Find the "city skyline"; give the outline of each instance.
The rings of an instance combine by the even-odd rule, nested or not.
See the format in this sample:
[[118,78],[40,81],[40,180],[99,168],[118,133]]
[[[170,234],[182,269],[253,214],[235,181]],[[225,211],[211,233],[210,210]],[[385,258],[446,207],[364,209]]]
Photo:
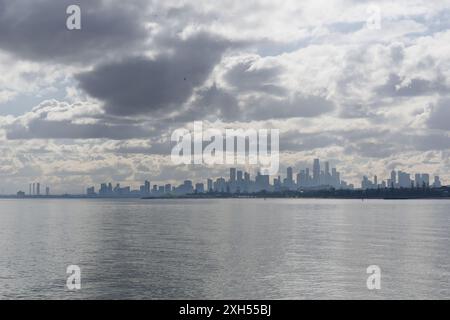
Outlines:
[[[371,179],[363,175],[360,185],[350,184],[344,180],[337,168],[331,167],[329,161],[321,162],[318,158],[313,161],[311,167],[299,168],[287,167],[284,175],[272,176],[261,174],[258,169],[254,175],[242,169],[235,167],[229,168],[228,180],[223,174],[219,177],[210,177],[200,180],[192,180],[187,176],[181,184],[174,184],[160,181],[152,185],[150,178],[137,188],[131,185],[124,186],[119,182],[101,182],[99,188],[92,186],[88,187],[81,193],[90,196],[118,196],[160,196],[171,195],[178,196],[196,193],[206,193],[210,192],[235,194],[242,193],[257,193],[262,191],[273,192],[308,190],[322,190],[332,188],[346,190],[362,189],[409,188],[439,188],[446,185],[437,175],[433,176],[428,173],[417,173],[413,174],[398,170],[393,170],[387,174],[388,178],[379,177],[376,175]],[[17,191],[17,195],[24,196],[45,196],[40,190],[41,183],[29,183],[29,189],[28,193],[22,190]],[[46,186],[45,195],[50,197],[50,187]]]

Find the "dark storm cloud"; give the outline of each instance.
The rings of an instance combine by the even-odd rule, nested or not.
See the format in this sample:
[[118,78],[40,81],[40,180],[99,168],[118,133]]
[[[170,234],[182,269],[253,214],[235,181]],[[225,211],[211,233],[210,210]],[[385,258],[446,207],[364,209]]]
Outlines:
[[187,110],[183,110],[175,119],[181,122],[186,122],[205,119],[212,121],[218,120],[247,122],[256,121],[261,121],[273,119],[285,119],[289,118],[302,117],[306,118],[319,116],[335,110],[335,103],[319,96],[303,96],[299,94],[289,97],[277,97],[261,92],[257,96],[246,99],[239,99],[239,91],[232,91],[215,86],[213,86],[199,91],[196,100],[191,104]]
[[[145,41],[147,33],[142,23],[145,10],[145,2],[140,0],[130,3],[123,1],[112,2],[96,0],[36,0],[32,1],[22,0],[0,0],[0,50],[5,50],[23,58],[38,61],[47,60],[65,62],[84,62],[88,59],[105,59],[108,55],[134,48],[140,47]],[[78,4],[81,8],[81,17],[82,29],[69,31],[66,27],[66,10],[68,5]]]
[[186,40],[172,41],[165,42],[172,48],[172,54],[162,54],[152,59],[144,57],[137,57],[127,58],[117,62],[97,66],[94,70],[77,76],[81,88],[93,97],[103,101],[106,112],[116,115],[133,115],[158,112],[162,112],[179,107],[192,95],[194,88],[202,85],[222,56],[229,44],[226,40],[206,34],[198,34]]
[[242,61],[229,70],[225,76],[225,79],[229,85],[233,86],[241,91],[250,91],[263,92],[279,96],[282,96],[286,94],[286,89],[278,85],[279,77],[284,71],[282,67],[278,66],[273,66],[262,68],[254,68],[255,61]]
[[189,122],[202,119],[207,119],[213,121],[220,119],[226,121],[230,120],[231,121],[238,120],[240,116],[240,110],[238,104],[238,98],[230,92],[221,88],[215,84],[210,87],[204,88],[198,91],[197,95],[193,102],[184,110],[177,115],[174,120],[181,123]]

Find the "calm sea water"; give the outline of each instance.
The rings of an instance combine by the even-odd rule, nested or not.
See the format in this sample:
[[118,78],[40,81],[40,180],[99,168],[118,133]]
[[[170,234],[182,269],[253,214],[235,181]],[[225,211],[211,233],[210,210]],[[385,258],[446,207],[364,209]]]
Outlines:
[[[249,299],[404,299],[450,298],[450,201],[300,200],[227,199],[223,200],[0,200],[0,299],[39,299]],[[81,269],[82,289],[74,292],[66,289],[67,265],[79,265]],[[371,291],[366,288],[366,267],[377,264],[381,269],[381,290]]]

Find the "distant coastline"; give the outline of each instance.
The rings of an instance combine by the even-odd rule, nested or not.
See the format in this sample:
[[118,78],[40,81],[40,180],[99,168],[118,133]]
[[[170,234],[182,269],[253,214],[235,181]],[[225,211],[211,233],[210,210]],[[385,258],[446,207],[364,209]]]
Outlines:
[[65,194],[61,195],[37,196],[33,196],[20,194],[16,195],[0,195],[0,199],[141,199],[145,200],[168,199],[224,199],[235,198],[240,199],[253,198],[275,198],[279,199],[296,198],[339,199],[363,199],[403,200],[424,199],[446,199],[450,200],[450,186],[438,188],[405,188],[395,189],[391,188],[369,189],[365,190],[359,189],[340,189],[306,190],[275,192],[267,192],[263,191],[255,193],[234,193],[218,192],[196,193],[181,195],[175,195],[169,194],[161,196],[145,196],[132,194],[128,195],[77,195]]

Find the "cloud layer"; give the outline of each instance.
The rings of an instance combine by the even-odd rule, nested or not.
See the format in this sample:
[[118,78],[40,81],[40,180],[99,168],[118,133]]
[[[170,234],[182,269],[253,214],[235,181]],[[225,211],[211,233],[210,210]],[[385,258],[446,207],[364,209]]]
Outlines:
[[363,174],[376,174],[382,178],[393,168],[416,172],[426,171],[449,180],[450,89],[450,4],[430,1],[380,1],[381,22],[380,29],[367,28],[368,2],[344,0],[338,1],[284,1],[280,3],[261,1],[226,1],[219,3],[199,1],[78,1],[82,11],[82,30],[68,31],[65,26],[70,0],[0,1],[0,152],[0,176],[13,193],[35,179],[52,185],[56,190],[70,192],[108,180],[118,180],[135,185],[145,178],[176,182],[193,173],[198,180],[220,173],[224,168],[173,167],[168,159],[171,132],[177,128],[191,126],[193,121],[200,120],[213,127],[253,128],[280,128],[282,160],[285,165],[303,165],[318,157],[330,159],[350,182],[357,183]]

